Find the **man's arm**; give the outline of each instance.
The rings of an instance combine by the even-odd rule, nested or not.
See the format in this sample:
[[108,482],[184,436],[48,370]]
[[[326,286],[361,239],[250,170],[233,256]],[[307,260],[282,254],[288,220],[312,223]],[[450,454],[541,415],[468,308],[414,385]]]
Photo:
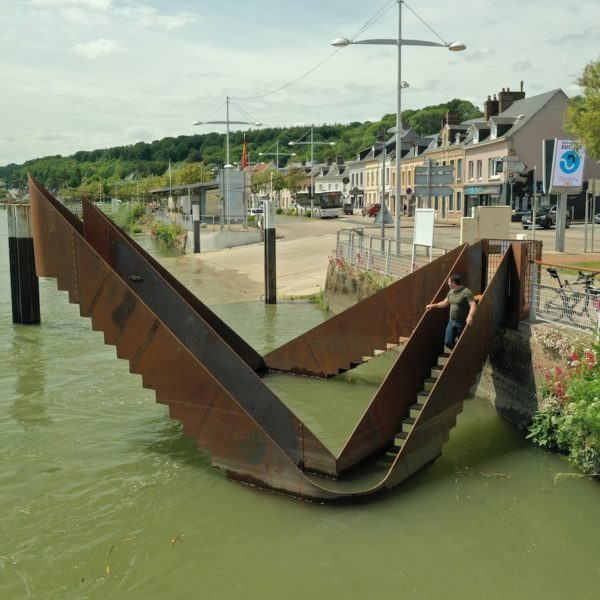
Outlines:
[[467,326],[471,325],[474,315],[476,312],[477,308],[477,304],[474,299],[473,301],[469,301],[469,305],[470,309],[466,319],[466,324]]
[[429,304],[426,305],[426,311],[429,310],[433,308],[444,308],[449,306],[449,302],[448,298],[445,298],[445,299],[437,303]]

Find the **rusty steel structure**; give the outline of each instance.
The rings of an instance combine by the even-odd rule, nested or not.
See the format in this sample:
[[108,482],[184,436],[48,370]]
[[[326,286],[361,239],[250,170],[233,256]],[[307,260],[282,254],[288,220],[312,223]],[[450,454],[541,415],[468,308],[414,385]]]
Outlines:
[[[157,402],[168,405],[170,416],[180,421],[186,434],[195,437],[199,450],[210,453],[213,465],[224,470],[229,478],[306,499],[331,502],[360,497],[391,488],[438,457],[468,393],[484,363],[493,337],[499,327],[521,317],[526,306],[520,281],[524,276],[526,252],[507,243],[498,254],[496,246],[485,241],[464,245],[264,356],[258,353],[90,202],[83,200],[83,221],[77,218],[31,177],[30,196],[37,276],[56,278],[58,289],[68,291],[70,302],[79,304],[81,315],[91,318],[92,328],[104,332],[105,343],[116,346],[118,357],[128,360],[131,372],[141,374],[144,387],[155,390]],[[365,355],[400,344],[405,344],[340,452],[335,455],[262,380],[265,373],[277,371],[329,378],[360,364]],[[443,353],[442,340],[447,317],[443,311],[425,311],[426,304],[444,299],[448,275],[461,272],[468,287],[482,295],[473,326],[466,329],[450,356]],[[488,269],[493,254],[494,269]]]

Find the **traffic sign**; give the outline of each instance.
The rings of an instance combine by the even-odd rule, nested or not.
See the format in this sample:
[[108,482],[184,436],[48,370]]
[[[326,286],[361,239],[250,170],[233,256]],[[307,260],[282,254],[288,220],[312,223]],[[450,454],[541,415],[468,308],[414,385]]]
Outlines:
[[415,185],[415,192],[414,192],[416,196],[430,196],[435,197],[448,196],[452,196],[454,192],[453,188],[449,186],[435,185],[436,186],[419,185]]
[[429,175],[424,174],[420,174],[417,172],[415,172],[415,183],[416,187],[429,185],[433,186],[450,184],[454,182],[454,174],[443,174],[433,173]]

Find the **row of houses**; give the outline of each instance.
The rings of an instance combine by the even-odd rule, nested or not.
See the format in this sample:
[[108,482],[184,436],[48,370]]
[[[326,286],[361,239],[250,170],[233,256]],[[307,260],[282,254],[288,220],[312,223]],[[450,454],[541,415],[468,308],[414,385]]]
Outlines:
[[[563,116],[568,104],[568,98],[561,88],[527,98],[522,83],[518,91],[503,88],[498,94],[488,96],[483,105],[483,117],[461,122],[458,114],[448,111],[438,133],[422,137],[408,127],[403,127],[400,143],[401,161],[401,206],[410,212],[416,207],[435,208],[439,219],[456,219],[469,215],[473,206],[511,205],[516,214],[532,209],[532,192],[542,194],[542,140],[552,138],[569,139],[563,128]],[[323,164],[289,163],[284,170],[303,168],[306,174],[305,187],[298,193],[309,194],[312,181],[315,194],[326,192],[340,192],[344,201],[357,208],[384,200],[390,211],[394,213],[396,186],[396,134],[383,143],[376,144],[358,153],[354,160],[346,161],[341,157]],[[424,165],[428,158],[436,164],[452,166],[454,171],[451,195],[429,198],[418,197],[411,193],[415,184],[415,168]],[[284,209],[294,207],[295,195],[288,190],[282,190],[275,200]],[[599,163],[588,160],[585,167],[585,179],[600,177]],[[273,163],[246,166],[248,178],[256,171],[277,169]],[[248,191],[246,200],[249,206],[256,205],[269,191],[261,190],[257,195]],[[569,202],[578,212],[582,211],[584,193],[569,198]],[[550,204],[551,198],[542,198]],[[385,186],[382,186],[385,171]]]

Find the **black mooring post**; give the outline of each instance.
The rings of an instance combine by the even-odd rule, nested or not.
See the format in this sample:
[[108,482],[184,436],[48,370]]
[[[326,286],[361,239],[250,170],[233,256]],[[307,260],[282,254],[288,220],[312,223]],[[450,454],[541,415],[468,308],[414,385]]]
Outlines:
[[264,253],[265,281],[265,303],[274,305],[277,301],[276,296],[276,249],[275,238],[276,240],[273,206],[273,202],[264,200]]
[[8,204],[7,209],[9,253],[13,323],[24,324],[36,324],[40,322],[39,284],[35,269],[33,242],[30,221],[30,206],[26,204]]
[[200,242],[200,206],[197,204],[192,204],[193,227],[194,253],[200,253],[201,249]]

